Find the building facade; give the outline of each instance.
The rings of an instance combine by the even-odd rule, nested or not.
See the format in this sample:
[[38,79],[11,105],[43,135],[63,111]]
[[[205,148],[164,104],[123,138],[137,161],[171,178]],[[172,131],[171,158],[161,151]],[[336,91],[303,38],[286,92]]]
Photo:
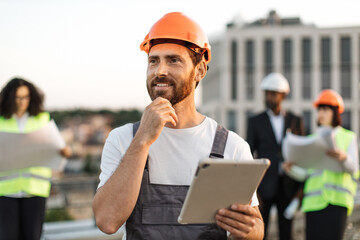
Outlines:
[[230,129],[238,133],[245,138],[248,118],[252,115],[264,111],[264,94],[260,87],[261,80],[270,72],[280,72],[288,79],[291,90],[283,104],[283,108],[303,116],[307,133],[313,132],[316,127],[316,112],[312,105],[312,103],[322,89],[329,88],[336,90],[344,99],[345,111],[342,115],[343,126],[357,133],[360,127],[359,116],[360,112],[359,93],[360,26],[356,27],[319,28],[314,25],[303,24],[299,18],[281,18],[272,10],[267,17],[248,24],[229,23],[225,34],[217,39],[210,39],[212,50],[212,59],[209,72],[202,82],[202,103],[200,107],[200,111],[212,117]]

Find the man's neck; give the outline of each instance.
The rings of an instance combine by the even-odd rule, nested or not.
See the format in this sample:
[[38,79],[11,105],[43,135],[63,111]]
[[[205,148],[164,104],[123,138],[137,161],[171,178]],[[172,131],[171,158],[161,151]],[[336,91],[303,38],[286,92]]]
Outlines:
[[278,107],[274,109],[268,109],[276,116],[278,116],[281,112],[281,107]]

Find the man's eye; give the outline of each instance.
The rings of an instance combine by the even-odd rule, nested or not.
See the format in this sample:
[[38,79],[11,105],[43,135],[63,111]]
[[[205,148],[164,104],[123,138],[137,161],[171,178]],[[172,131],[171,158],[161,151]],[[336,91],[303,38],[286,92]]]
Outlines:
[[153,64],[157,62],[156,61],[155,59],[150,59],[148,60],[149,64]]
[[179,61],[179,59],[177,58],[171,58],[171,62],[174,63],[180,62]]

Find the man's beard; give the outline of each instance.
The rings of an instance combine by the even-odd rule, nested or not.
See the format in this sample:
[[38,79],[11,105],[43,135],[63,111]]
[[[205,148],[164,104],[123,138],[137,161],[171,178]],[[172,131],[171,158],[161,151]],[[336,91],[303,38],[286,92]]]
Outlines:
[[278,106],[278,104],[270,101],[265,101],[265,104],[267,108],[271,110],[275,110]]
[[[192,87],[195,80],[194,81],[195,75],[195,69],[194,71],[193,69],[188,78],[188,79],[184,81],[186,82],[178,83],[171,78],[169,77],[160,77],[162,78],[155,77],[155,78],[151,80],[151,82],[147,84],[147,89],[150,96],[151,100],[155,100],[158,97],[162,97],[168,100],[173,106],[178,103],[182,101],[191,94],[193,90]],[[172,86],[171,92],[167,91],[156,91],[154,88],[156,83],[167,83],[171,88]]]

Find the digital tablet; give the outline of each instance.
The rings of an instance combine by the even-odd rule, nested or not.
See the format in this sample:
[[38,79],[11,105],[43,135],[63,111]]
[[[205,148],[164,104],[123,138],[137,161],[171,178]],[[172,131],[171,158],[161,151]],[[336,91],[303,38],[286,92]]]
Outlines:
[[187,194],[178,219],[179,224],[189,224],[214,223],[217,211],[222,208],[228,208],[233,204],[237,203],[242,204],[249,204],[253,195],[261,181],[266,171],[270,165],[269,159],[257,159],[253,160],[239,161],[220,159],[207,159],[200,162]]

